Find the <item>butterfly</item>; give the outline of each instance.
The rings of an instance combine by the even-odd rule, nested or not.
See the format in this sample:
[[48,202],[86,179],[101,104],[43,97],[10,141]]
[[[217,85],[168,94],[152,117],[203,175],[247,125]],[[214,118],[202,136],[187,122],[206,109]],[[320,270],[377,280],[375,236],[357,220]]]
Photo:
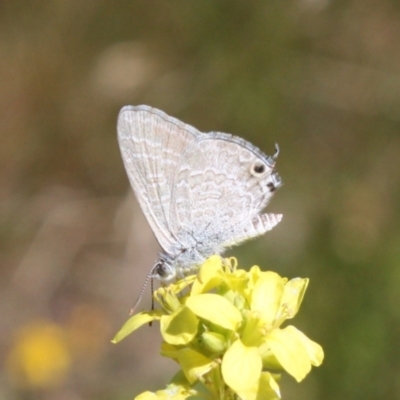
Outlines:
[[117,126],[119,146],[130,183],[145,216],[163,250],[148,276],[166,282],[178,277],[182,277],[196,270],[200,264],[213,254],[222,254],[225,249],[261,235],[275,227],[283,219],[281,214],[261,214],[275,192],[282,184],[281,178],[275,170],[275,165],[279,152],[278,145],[274,156],[268,156],[246,140],[230,134],[218,132],[202,133],[192,126],[168,115],[162,111],[145,105],[123,107],[119,113]]

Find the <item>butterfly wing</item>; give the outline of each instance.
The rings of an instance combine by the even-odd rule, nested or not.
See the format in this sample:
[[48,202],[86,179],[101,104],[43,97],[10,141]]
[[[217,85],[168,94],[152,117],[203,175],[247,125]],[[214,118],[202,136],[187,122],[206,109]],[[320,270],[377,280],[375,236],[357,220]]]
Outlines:
[[173,252],[176,242],[173,229],[171,229],[170,212],[172,187],[179,161],[189,144],[194,143],[199,133],[195,128],[167,115],[162,111],[144,105],[140,106],[127,106],[122,108],[119,114],[117,127],[119,144],[123,160],[130,182],[144,214],[162,248],[169,254]]
[[280,177],[274,170],[275,160],[265,155],[257,148],[250,143],[240,138],[224,133],[212,132],[198,137],[196,141],[189,146],[181,160],[174,185],[172,212],[176,215],[170,220],[176,224],[173,229],[177,232],[179,228],[188,242],[195,242],[200,253],[219,253],[225,248],[239,243],[262,234],[276,225],[281,219],[281,215],[267,214],[259,215],[281,183]]

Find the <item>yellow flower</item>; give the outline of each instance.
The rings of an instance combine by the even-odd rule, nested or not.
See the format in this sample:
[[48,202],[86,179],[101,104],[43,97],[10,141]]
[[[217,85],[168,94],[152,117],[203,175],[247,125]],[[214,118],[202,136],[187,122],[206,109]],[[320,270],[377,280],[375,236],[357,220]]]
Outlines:
[[182,400],[190,398],[192,396],[196,395],[196,398],[201,399],[202,397],[200,393],[190,387],[184,376],[179,372],[172,380],[167,386],[165,390],[160,390],[154,393],[148,391],[143,393],[139,395],[134,399],[138,400]]
[[71,363],[71,357],[62,328],[52,322],[46,321],[36,321],[23,327],[17,332],[15,344],[11,348],[6,361],[6,370],[16,385],[22,388],[29,389],[43,389],[55,387],[62,384],[67,377]]
[[281,399],[278,383],[279,373],[285,371],[300,382],[310,371],[312,365],[319,366],[323,359],[323,349],[293,326],[280,327],[284,322],[297,314],[308,284],[308,279],[297,278],[290,280],[270,271],[264,272],[255,266],[248,272],[236,268],[236,260],[224,260],[217,256],[212,256],[202,265],[197,276],[191,276],[167,287],[162,287],[154,293],[154,299],[160,304],[161,309],[140,313],[130,318],[113,340],[117,342],[144,324],[158,320],[164,342],[160,353],[179,362],[184,379],[169,385],[166,390],[155,393],[145,392],[136,398],[143,400],[163,398],[180,399],[190,397],[189,391],[196,385],[203,387],[212,399],[233,399],[236,395],[245,400],[268,399]]

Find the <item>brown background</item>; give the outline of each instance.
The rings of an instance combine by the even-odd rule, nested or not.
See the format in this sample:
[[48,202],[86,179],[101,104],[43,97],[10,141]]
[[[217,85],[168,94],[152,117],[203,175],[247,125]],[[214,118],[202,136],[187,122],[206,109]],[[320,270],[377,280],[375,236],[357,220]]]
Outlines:
[[[67,400],[130,399],[141,390],[163,388],[176,370],[175,364],[158,356],[159,342],[157,327],[145,327],[117,346],[109,341],[121,326],[159,249],[132,196],[117,146],[115,126],[118,111],[125,104],[150,104],[204,131],[217,130],[243,136],[271,154],[277,141],[282,148],[277,167],[285,183],[267,210],[284,213],[284,220],[272,233],[232,251],[244,269],[256,264],[289,277],[309,277],[311,281],[301,312],[293,323],[324,347],[327,360],[302,383],[296,385],[290,377],[282,380],[284,399],[400,399],[400,283],[400,133],[400,4],[395,0],[199,1],[160,1],[50,0],[46,1],[0,1],[0,272],[1,292],[0,357],[4,367],[0,376],[0,399],[58,399]],[[142,307],[149,307],[148,294]]]

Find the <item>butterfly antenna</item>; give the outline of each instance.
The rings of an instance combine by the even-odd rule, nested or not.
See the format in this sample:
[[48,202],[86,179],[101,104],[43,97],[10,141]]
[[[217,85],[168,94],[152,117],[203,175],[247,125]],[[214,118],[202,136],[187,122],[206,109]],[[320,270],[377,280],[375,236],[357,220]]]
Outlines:
[[151,307],[152,312],[154,309],[154,295],[153,297],[154,291],[154,280],[152,276],[151,281],[151,300],[152,298]]
[[[150,278],[152,277],[153,271],[154,268],[152,268],[148,274],[143,285],[139,295],[134,305],[130,310],[129,315],[133,315],[143,296],[148,283]],[[152,292],[153,294],[153,290],[152,288]],[[152,281],[151,282],[152,284]]]
[[276,142],[275,145],[275,152],[273,156],[272,157],[273,160],[276,160],[277,159],[280,152],[280,149],[278,144]]

